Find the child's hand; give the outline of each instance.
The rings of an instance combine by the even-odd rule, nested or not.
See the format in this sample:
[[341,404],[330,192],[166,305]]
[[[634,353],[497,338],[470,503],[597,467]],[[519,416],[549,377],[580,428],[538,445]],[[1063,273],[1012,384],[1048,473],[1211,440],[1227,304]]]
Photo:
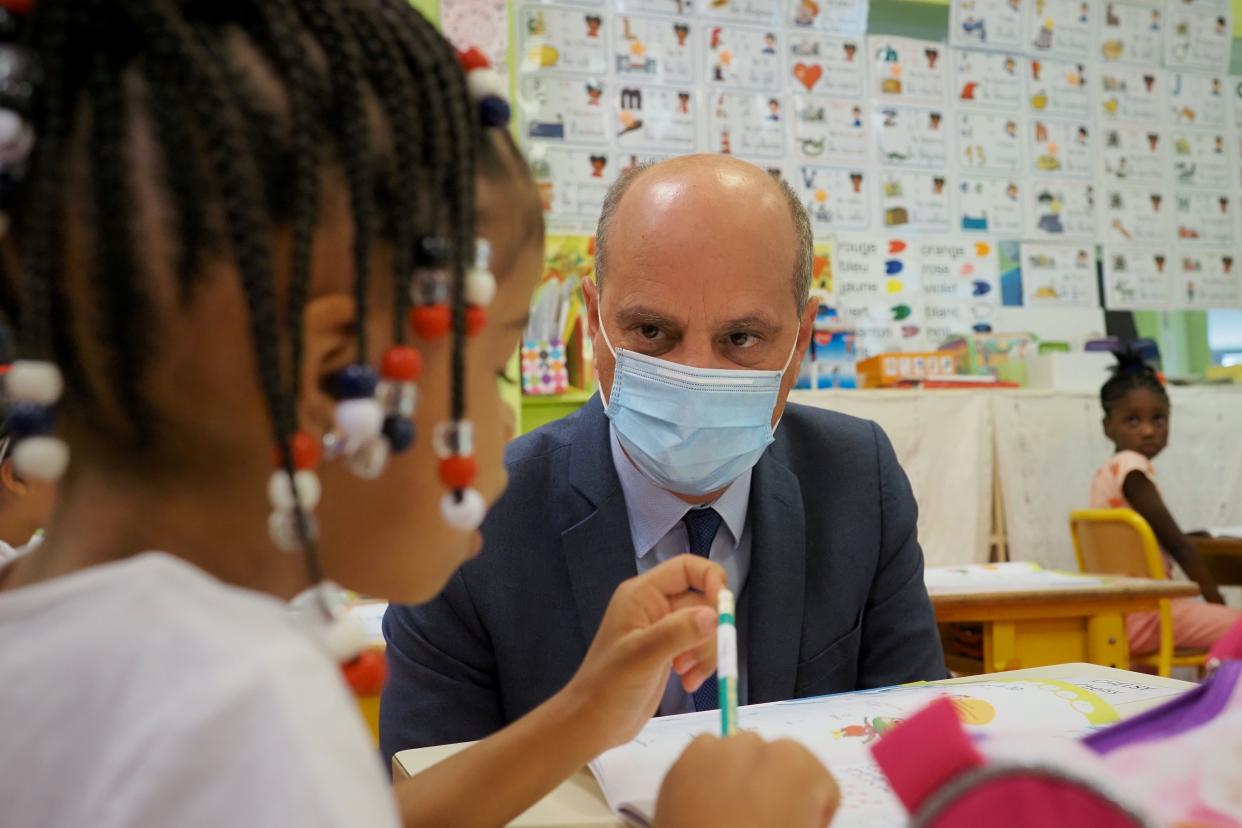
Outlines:
[[600,751],[631,740],[656,711],[672,669],[676,669],[686,690],[694,690],[715,671],[715,599],[727,582],[723,568],[701,557],[681,555],[619,585],[582,664],[564,692],[589,719],[591,737]]
[[656,828],[681,828],[689,826],[764,828],[822,828],[830,822],[839,805],[840,795],[836,782],[820,762],[804,747],[790,740],[766,742],[752,733],[743,733],[724,739],[703,735],[693,742],[666,776],[656,805]]

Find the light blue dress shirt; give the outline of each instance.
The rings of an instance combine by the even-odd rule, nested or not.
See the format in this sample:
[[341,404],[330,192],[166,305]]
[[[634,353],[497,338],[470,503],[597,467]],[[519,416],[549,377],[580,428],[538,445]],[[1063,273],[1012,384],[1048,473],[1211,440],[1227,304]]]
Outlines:
[[[689,551],[687,531],[681,519],[692,506],[658,485],[639,470],[624,452],[614,431],[610,428],[612,457],[623,491],[638,571],[642,573],[675,556]],[[730,587],[740,602],[748,574],[751,555],[751,533],[747,520],[752,471],[748,470],[730,485],[710,506],[720,514],[723,523],[710,549],[710,559],[725,568]],[[659,707],[660,715],[694,712],[692,695],[684,691],[677,675],[673,672]],[[739,671],[738,703],[747,704],[746,624],[740,613],[737,620]]]

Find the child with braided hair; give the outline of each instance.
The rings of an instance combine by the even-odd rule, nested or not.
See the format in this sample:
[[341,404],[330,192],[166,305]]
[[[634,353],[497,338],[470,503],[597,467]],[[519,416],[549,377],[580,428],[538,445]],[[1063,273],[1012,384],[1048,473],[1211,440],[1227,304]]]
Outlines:
[[[1091,486],[1090,508],[1130,508],[1146,519],[1164,551],[1166,568],[1171,572],[1174,561],[1199,585],[1203,597],[1171,600],[1174,641],[1176,647],[1206,648],[1242,617],[1242,611],[1227,606],[1191,540],[1183,533],[1169,511],[1156,484],[1152,460],[1166,447],[1169,435],[1171,410],[1169,397],[1159,376],[1135,349],[1125,348],[1116,353],[1117,364],[1100,391],[1105,435],[1115,444],[1115,454],[1097,470]],[[1139,655],[1156,651],[1159,645],[1159,612],[1130,613],[1125,619],[1131,652]]]
[[[0,810],[5,828],[91,824],[105,826],[395,826],[452,826],[505,824],[599,752],[632,738],[655,710],[671,669],[692,690],[714,671],[714,599],[726,579],[718,564],[684,555],[623,584],[612,598],[579,671],[555,697],[499,733],[391,790],[341,673],[354,682],[373,667],[332,583],[397,602],[429,600],[480,545],[477,527],[506,484],[501,452],[513,426],[496,384],[523,330],[541,259],[542,225],[533,184],[505,131],[504,83],[470,54],[463,61],[405,0],[0,0],[0,10],[29,15],[20,42],[0,26],[0,296],[21,337],[20,354],[6,378],[14,468],[25,480],[58,481],[58,499],[39,552],[0,565],[0,666],[7,694],[0,708]],[[804,748],[749,737],[695,742],[661,791],[659,825],[823,826],[835,810],[836,786]]]

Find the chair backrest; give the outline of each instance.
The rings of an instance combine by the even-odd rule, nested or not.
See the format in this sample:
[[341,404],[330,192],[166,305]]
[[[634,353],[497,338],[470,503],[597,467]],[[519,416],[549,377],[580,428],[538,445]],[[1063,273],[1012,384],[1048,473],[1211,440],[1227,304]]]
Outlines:
[[1149,525],[1138,513],[1128,509],[1090,509],[1071,512],[1070,526],[1080,571],[1085,572],[1162,579],[1167,578],[1158,543]]

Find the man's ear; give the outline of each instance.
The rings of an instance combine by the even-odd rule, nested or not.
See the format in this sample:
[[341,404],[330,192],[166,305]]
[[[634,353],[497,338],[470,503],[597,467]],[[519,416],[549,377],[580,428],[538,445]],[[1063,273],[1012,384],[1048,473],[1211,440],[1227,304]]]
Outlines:
[[0,485],[5,493],[10,493],[18,497],[22,497],[26,495],[28,491],[28,485],[17,476],[14,469],[14,463],[11,458],[7,458],[0,463]]
[[809,344],[812,335],[820,301],[817,297],[811,296],[802,311],[797,343],[798,354],[804,353]]
[[357,359],[357,341],[355,336],[356,302],[348,294],[337,292],[313,298],[306,304],[303,321],[304,344],[297,411],[300,425],[316,440],[332,428],[336,400],[330,392],[329,383],[335,374]]
[[587,311],[587,334],[592,339],[596,336],[600,317],[598,311],[599,291],[594,279],[584,279],[582,285]]

